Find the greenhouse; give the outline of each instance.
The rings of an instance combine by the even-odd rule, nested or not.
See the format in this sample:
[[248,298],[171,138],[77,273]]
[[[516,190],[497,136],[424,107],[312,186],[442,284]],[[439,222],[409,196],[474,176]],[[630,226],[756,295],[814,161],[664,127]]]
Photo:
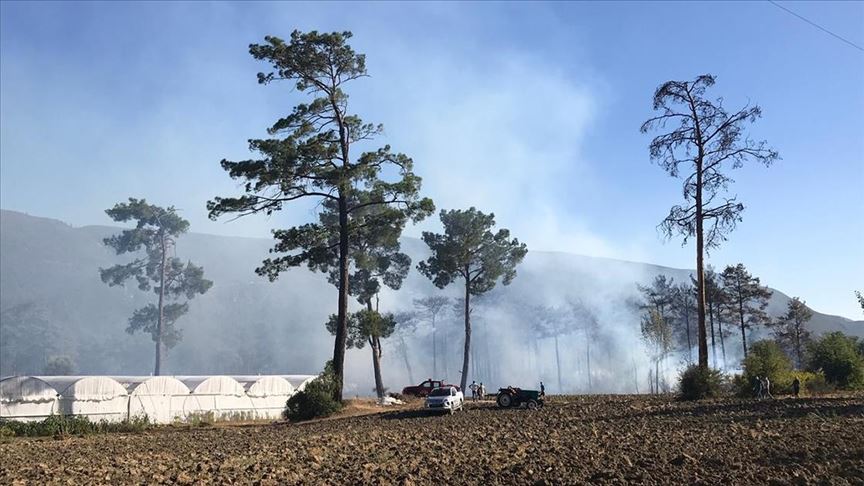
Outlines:
[[278,376],[260,376],[258,377],[236,377],[237,380],[242,383],[251,401],[254,410],[255,418],[266,419],[279,419],[287,401],[294,393],[295,389],[293,385],[285,378]]
[[150,421],[162,424],[185,420],[186,415],[184,409],[190,390],[184,383],[174,377],[166,376],[155,376],[136,383],[130,381],[126,388],[129,389],[129,399],[128,414],[130,418],[135,417],[147,416]]
[[40,420],[53,414],[59,413],[57,392],[50,384],[36,377],[22,376],[15,376],[0,380],[0,418],[24,421]]
[[93,421],[122,421],[128,417],[128,393],[125,387],[112,377],[104,376],[51,376],[49,377],[38,377],[52,386],[59,396],[59,412],[65,415],[76,415],[85,416]]
[[229,420],[278,419],[288,399],[315,377],[308,375],[265,375],[261,376],[16,376],[0,379],[0,419],[27,421],[40,420],[56,414],[84,416],[94,421],[120,421],[129,418],[147,416],[152,422],[164,424],[201,418],[211,420]]

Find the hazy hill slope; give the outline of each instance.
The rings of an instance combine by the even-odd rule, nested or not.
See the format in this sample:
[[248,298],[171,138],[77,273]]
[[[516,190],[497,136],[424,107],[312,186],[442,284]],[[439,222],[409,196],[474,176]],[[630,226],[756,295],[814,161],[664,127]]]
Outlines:
[[[177,255],[200,264],[215,285],[208,294],[192,302],[190,313],[177,324],[184,329],[184,341],[168,354],[166,366],[169,373],[308,373],[318,371],[332,352],[332,342],[322,323],[335,308],[335,290],[322,275],[300,268],[285,273],[273,284],[253,273],[272,243],[267,239],[228,237],[191,233],[178,240]],[[119,230],[108,226],[72,227],[59,221],[3,210],[0,215],[0,306],[5,310],[28,303],[42,310],[53,336],[33,360],[32,368],[52,354],[72,355],[82,373],[147,374],[152,364],[152,342],[147,336],[125,334],[127,316],[151,297],[134,287],[110,288],[101,282],[97,269],[120,261],[101,243],[103,238]],[[509,372],[506,364],[487,372],[490,380],[520,373],[527,366],[525,333],[533,305],[557,305],[574,296],[595,308],[602,328],[597,351],[615,377],[617,362],[627,362],[638,368],[642,361],[637,322],[625,302],[636,295],[636,282],[646,283],[661,272],[679,281],[688,279],[691,271],[638,263],[552,252],[530,251],[512,286],[498,289],[478,304],[476,337],[481,360],[509,363],[518,359]],[[415,297],[439,291],[414,270],[399,292],[385,292],[380,302],[384,310],[408,308]],[[461,340],[456,318],[440,326],[448,357],[440,372],[454,378]],[[864,322],[816,313],[811,324],[815,332],[839,330],[849,334],[864,335]],[[565,381],[578,388],[580,337],[575,335],[561,341],[573,372]],[[368,384],[368,349],[349,353],[355,381]],[[548,374],[547,344],[535,349],[531,374]],[[408,380],[395,353],[385,350],[391,382]],[[402,249],[416,262],[426,256],[425,245],[417,239],[405,238]],[[776,315],[784,310],[789,297],[776,290],[769,310]],[[414,356],[416,376],[432,374],[423,351]],[[734,334],[727,345],[734,347],[741,339]],[[35,372],[40,370],[1,370],[5,372]],[[455,297],[459,290],[453,287],[446,292]],[[426,339],[427,330],[420,329],[420,339]],[[602,362],[595,365],[596,372],[602,372]],[[416,340],[411,343],[415,348],[424,344]]]

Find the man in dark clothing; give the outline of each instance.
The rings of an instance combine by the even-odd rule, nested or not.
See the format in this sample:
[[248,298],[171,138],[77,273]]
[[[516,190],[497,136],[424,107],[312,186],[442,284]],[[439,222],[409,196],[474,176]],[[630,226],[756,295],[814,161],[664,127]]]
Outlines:
[[798,377],[796,376],[793,381],[792,385],[793,393],[794,397],[797,398],[799,397],[800,387],[800,381]]
[[540,383],[540,392],[541,396],[545,396],[545,387],[542,381]]

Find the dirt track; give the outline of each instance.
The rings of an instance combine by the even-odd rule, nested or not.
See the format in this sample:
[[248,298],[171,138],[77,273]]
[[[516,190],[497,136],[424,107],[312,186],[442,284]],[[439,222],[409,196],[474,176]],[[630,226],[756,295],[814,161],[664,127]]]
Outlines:
[[666,398],[624,397],[554,397],[546,408],[536,412],[496,409],[486,403],[452,416],[428,416],[414,409],[305,424],[153,430],[142,435],[112,435],[60,440],[15,440],[0,445],[0,483],[7,484],[21,480],[36,483],[164,483],[357,484],[521,484],[624,483],[665,484],[674,483],[739,484],[864,484],[864,401],[861,397],[763,401],[726,400],[695,404],[673,402]]

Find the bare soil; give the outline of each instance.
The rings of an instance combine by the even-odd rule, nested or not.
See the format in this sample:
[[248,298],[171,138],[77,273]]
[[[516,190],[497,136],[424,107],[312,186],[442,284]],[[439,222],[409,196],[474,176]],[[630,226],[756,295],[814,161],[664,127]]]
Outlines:
[[17,439],[0,444],[0,484],[166,483],[285,484],[579,484],[583,483],[652,484],[864,484],[864,398],[857,396],[756,401],[728,399],[695,403],[678,402],[668,397],[620,396],[553,397],[542,411],[499,410],[490,402],[469,405],[466,411],[451,415],[428,415],[414,405],[377,414],[380,409],[358,404],[343,417],[302,424],[280,424],[201,428],[160,428],[137,435],[110,435],[53,439]]

